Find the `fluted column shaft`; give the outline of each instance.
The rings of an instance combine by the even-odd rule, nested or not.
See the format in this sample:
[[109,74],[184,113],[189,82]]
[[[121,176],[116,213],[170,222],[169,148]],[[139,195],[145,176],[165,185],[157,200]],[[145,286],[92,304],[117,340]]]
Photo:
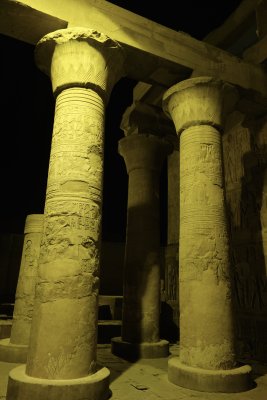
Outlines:
[[171,88],[165,93],[163,103],[166,112],[173,119],[177,132],[180,136],[180,228],[179,251],[179,291],[180,313],[180,359],[174,358],[169,361],[169,378],[173,383],[194,389],[209,391],[235,391],[244,390],[249,387],[249,374],[252,369],[248,366],[238,368],[235,353],[232,307],[231,276],[229,254],[229,242],[225,200],[225,191],[223,170],[221,133],[226,115],[233,107],[237,99],[237,92],[233,87],[215,79],[207,77],[200,77],[181,82]]
[[170,150],[170,145],[162,140],[153,136],[133,135],[119,140],[119,152],[124,158],[129,176],[128,189],[128,206],[125,260],[124,281],[124,295],[122,325],[122,340],[133,343],[152,342],[159,342],[160,281],[160,231],[159,208],[159,179],[162,166],[164,160]]

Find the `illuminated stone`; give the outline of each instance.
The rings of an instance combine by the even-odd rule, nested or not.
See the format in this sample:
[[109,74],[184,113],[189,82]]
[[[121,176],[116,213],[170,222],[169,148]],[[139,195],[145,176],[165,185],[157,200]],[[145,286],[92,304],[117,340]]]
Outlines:
[[159,331],[160,291],[160,231],[159,208],[159,179],[163,161],[172,150],[171,144],[155,135],[131,135],[120,140],[119,145],[119,152],[124,158],[129,177],[128,192],[128,206],[125,263],[124,276],[124,282],[122,328],[122,338],[112,338],[112,352],[121,357],[129,359],[167,357],[169,353],[169,343],[165,340],[160,340]]
[[36,61],[41,70],[51,75],[53,89],[56,96],[56,107],[47,186],[43,233],[39,263],[39,274],[37,282],[30,344],[26,368],[13,370],[8,384],[7,399],[22,399],[26,398],[58,400],[58,386],[60,381],[61,395],[65,400],[86,399],[102,400],[108,397],[109,370],[97,365],[96,358],[99,273],[99,261],[101,238],[102,190],[103,180],[103,148],[105,107],[113,86],[123,73],[123,55],[119,45],[104,35],[93,30],[81,28],[72,28],[51,33],[41,39],[36,48]]
[[18,282],[16,292],[12,326],[10,338],[6,338],[0,341],[0,361],[20,363],[26,362],[30,333],[35,293],[35,287],[37,272],[38,261],[40,250],[40,245],[43,226],[43,214],[32,214],[27,216],[24,231],[24,241]]
[[177,132],[180,136],[180,222],[179,267],[180,325],[180,359],[172,358],[169,362],[168,377],[172,383],[189,388],[203,391],[236,392],[248,389],[250,385],[250,367],[237,365],[235,353],[233,322],[228,230],[225,207],[225,194],[222,161],[222,150],[221,133],[225,116],[233,107],[237,98],[237,92],[229,85],[208,77],[187,79],[170,88],[163,97],[163,106],[167,114],[173,119]]

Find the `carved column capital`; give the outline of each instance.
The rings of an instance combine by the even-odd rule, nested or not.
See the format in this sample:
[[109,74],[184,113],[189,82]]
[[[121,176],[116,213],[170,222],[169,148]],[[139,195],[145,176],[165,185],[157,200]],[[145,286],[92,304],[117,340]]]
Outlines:
[[160,137],[165,137],[170,138],[170,142],[172,139],[171,138],[176,136],[174,127],[173,122],[169,120],[162,110],[161,108],[138,101],[135,101],[131,106],[127,108],[123,115],[120,127],[124,132],[125,136],[136,134],[145,134],[154,135]]
[[92,89],[98,93],[107,103],[111,90],[120,77],[124,75],[124,55],[121,46],[115,41],[104,34],[88,28],[80,27],[73,27],[69,29],[61,29],[46,35],[36,44],[35,55],[36,63],[41,70],[51,77],[53,90],[56,95],[65,89],[72,87],[79,87]]
[[156,171],[160,171],[162,166],[163,161],[167,155],[171,153],[173,148],[171,144],[167,141],[163,139],[157,137],[153,135],[130,135],[130,136],[120,139],[118,147],[119,154],[124,158],[126,164],[127,172],[129,173],[136,169],[146,169]]
[[176,129],[178,135],[184,130],[192,126],[207,125],[212,126],[222,131],[226,115],[233,110],[238,98],[238,90],[233,86],[220,80],[210,77],[197,77],[182,81],[175,85],[165,92],[163,99],[163,109],[167,115],[173,119]]

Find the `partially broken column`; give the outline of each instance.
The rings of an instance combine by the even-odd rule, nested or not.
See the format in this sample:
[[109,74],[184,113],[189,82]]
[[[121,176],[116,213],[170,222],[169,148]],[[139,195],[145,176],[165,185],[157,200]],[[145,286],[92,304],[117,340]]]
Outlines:
[[38,275],[27,364],[18,367],[10,372],[7,393],[7,400],[41,399],[57,400],[61,398],[65,400],[103,400],[109,396],[109,369],[98,366],[96,357],[99,272],[99,261],[101,238],[104,124],[105,108],[113,86],[123,73],[123,54],[119,45],[104,34],[82,27],[61,30],[48,34],[39,41],[36,48],[36,61],[41,70],[51,76],[53,91],[56,97],[56,106],[47,187],[44,220],[44,228],[41,246]]
[[[144,110],[150,107],[137,105],[130,116],[131,128],[127,130],[128,136],[119,141],[119,152],[124,158],[129,177],[128,188],[128,200],[125,258],[124,267],[122,326],[122,337],[113,338],[111,342],[113,354],[132,361],[141,358],[154,358],[167,357],[169,353],[169,342],[165,340],[160,340],[159,326],[160,308],[160,223],[159,190],[160,173],[165,159],[172,150],[172,144],[161,137],[151,134],[160,126],[153,121],[160,111]],[[142,124],[144,117],[146,122]],[[146,123],[149,116],[149,123]]]
[[173,119],[177,133],[180,137],[180,222],[179,267],[180,325],[180,357],[174,357],[169,360],[168,371],[169,380],[174,384],[196,390],[211,392],[237,392],[246,390],[251,387],[250,375],[251,369],[248,365],[239,366],[235,354],[233,321],[228,229],[225,208],[225,192],[222,159],[222,143],[221,136],[225,117],[237,100],[237,91],[231,86],[210,77],[190,78],[171,87],[163,96],[163,106],[167,114]]
[[40,250],[40,245],[43,226],[43,214],[29,214],[26,219],[24,231],[24,238],[23,249],[18,280],[16,291],[12,326],[10,338],[2,339],[0,342],[0,360],[5,362],[22,363],[26,362],[29,343],[31,325],[32,319],[33,307],[35,295],[35,288],[37,273],[37,269]]

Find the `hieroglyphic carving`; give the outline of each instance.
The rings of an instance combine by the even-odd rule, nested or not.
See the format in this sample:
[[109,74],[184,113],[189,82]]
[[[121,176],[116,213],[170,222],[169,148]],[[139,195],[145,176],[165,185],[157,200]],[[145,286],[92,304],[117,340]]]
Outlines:
[[[103,156],[103,103],[99,97],[94,92],[89,90],[84,93],[78,89],[69,89],[66,94],[64,91],[57,99],[56,114],[55,118],[51,152],[47,188],[47,199],[51,198],[57,193],[75,192],[75,197],[78,192],[86,193],[89,197],[92,193],[97,197],[101,196],[102,184]],[[93,107],[87,107],[93,105]]]
[[[266,332],[267,322],[265,315],[267,307],[266,253],[264,236],[265,228],[265,196],[264,171],[266,167],[266,144],[267,140],[266,129],[266,121],[244,121],[244,117],[237,118],[237,114],[232,119],[230,127],[225,134],[223,142],[227,192],[226,193],[232,237],[232,258],[233,282],[233,292],[238,324],[238,336],[240,345],[239,352],[245,356],[260,359],[260,352],[266,351],[267,345],[266,340],[259,336],[259,323],[262,331]],[[260,322],[254,322],[261,316]],[[247,315],[244,323],[243,314]]]
[[82,269],[86,270],[85,263],[91,260],[88,267],[91,270],[90,264],[98,265],[99,255],[97,249],[99,248],[100,232],[100,209],[99,205],[72,201],[57,201],[49,204],[46,211],[49,217],[45,222],[45,228],[42,242],[40,259],[42,263],[48,262],[54,258],[68,258],[78,260],[81,264]]
[[23,250],[18,281],[16,292],[16,297],[13,316],[13,324],[12,326],[10,342],[14,344],[18,344],[28,346],[30,334],[30,330],[35,294],[35,288],[40,247],[43,225],[43,214],[32,214],[27,216],[24,233],[24,241]]
[[239,184],[241,179],[245,174],[244,164],[243,159],[244,155],[250,151],[250,134],[249,130],[242,125],[244,117],[237,112],[235,112],[229,117],[228,126],[226,126],[226,131],[223,137],[223,153],[224,159],[225,181],[226,187],[227,189],[234,185]]
[[100,142],[98,141],[101,140],[102,121],[96,121],[94,117],[94,113],[92,111],[88,111],[86,115],[82,114],[81,111],[86,106],[79,104],[79,105],[59,107],[58,106],[56,110],[58,114],[56,119],[54,123],[53,134],[53,146],[56,146],[63,142],[64,143],[69,141],[77,143],[85,142],[86,146],[88,146],[88,136],[90,136],[92,132],[97,133],[96,142]]
[[176,245],[170,245],[166,248],[165,259],[165,297],[167,301],[178,301],[178,272],[179,274],[178,265],[178,244]]
[[181,189],[180,218],[180,235],[182,239],[180,250],[180,275],[182,280],[185,273],[186,279],[202,279],[203,271],[209,269],[213,270],[217,280],[229,281],[228,266],[228,236],[226,222],[224,214],[224,201],[223,178],[221,159],[221,151],[220,134],[213,128],[208,128],[194,127],[189,129],[182,134],[180,143],[181,143],[180,185]]

